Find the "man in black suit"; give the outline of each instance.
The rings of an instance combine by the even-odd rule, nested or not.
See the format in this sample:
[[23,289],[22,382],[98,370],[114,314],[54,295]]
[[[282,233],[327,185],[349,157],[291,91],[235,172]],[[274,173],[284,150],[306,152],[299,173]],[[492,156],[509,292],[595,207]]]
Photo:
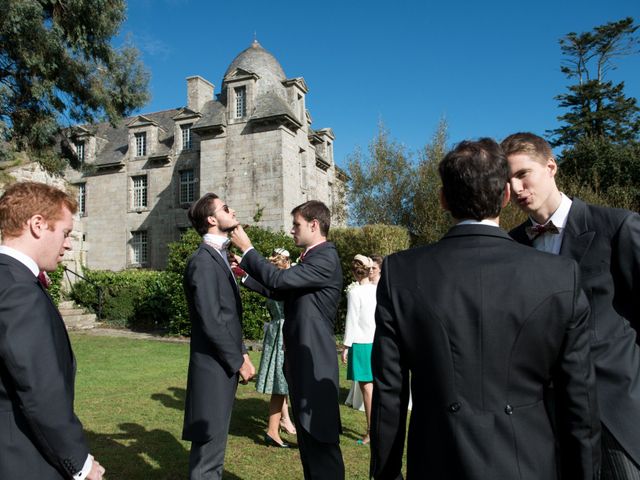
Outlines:
[[[339,434],[341,430],[338,400],[339,391],[337,354],[334,333],[334,324],[343,284],[339,258],[334,245],[326,240],[330,225],[330,211],[321,201],[309,201],[293,209],[293,227],[291,231],[295,244],[304,249],[299,264],[282,271],[264,259],[252,246],[249,238],[240,226],[231,233],[231,241],[244,252],[240,265],[251,277],[245,281],[245,285],[271,297],[285,300],[285,321],[283,327],[283,336],[285,352],[284,372],[288,383],[305,479],[339,480],[344,478],[344,466],[339,444]],[[252,285],[251,278],[256,280]]]
[[234,210],[229,208],[216,194],[207,193],[190,207],[188,216],[194,228],[203,238],[203,242],[188,261],[184,277],[184,286],[192,327],[183,434],[183,439],[192,442],[189,463],[190,480],[222,479],[224,456],[232,410],[239,377],[245,383],[256,374],[243,343],[242,330],[242,307],[237,285],[227,258],[228,232],[238,225]]
[[74,387],[76,364],[64,323],[56,307],[37,277],[43,272],[55,270],[66,252],[71,249],[70,234],[73,228],[73,216],[77,208],[76,201],[64,192],[42,183],[25,182],[12,184],[0,199],[0,231],[2,235],[0,250],[0,478],[52,480],[67,479],[101,479],[105,470],[90,454],[81,423],[74,412]]
[[[515,243],[498,225],[500,210],[509,200],[509,167],[499,146],[491,139],[461,143],[440,162],[439,170],[442,181],[441,203],[458,223],[436,244],[397,253],[386,258],[378,288],[375,335],[372,359],[374,378],[371,475],[377,479],[399,479],[401,472],[410,378],[413,406],[408,437],[407,479],[555,479],[558,462],[565,479],[592,479],[597,472],[599,452],[599,423],[595,401],[593,368],[589,359],[588,302],[579,285],[578,266],[571,260],[538,252]],[[557,388],[558,422],[555,434],[543,402],[544,388],[552,381]],[[554,440],[560,444],[561,456],[556,456]]]
[[559,191],[555,179],[558,167],[549,144],[543,139],[531,133],[517,133],[506,138],[502,144],[510,166],[513,200],[530,218],[510,233],[517,241],[543,251],[574,259],[580,264],[581,284],[589,299],[591,307],[590,326],[592,355],[595,368],[598,400],[603,427],[602,440],[602,479],[640,479],[640,363],[640,349],[636,335],[640,329],[640,216],[627,210],[607,208],[586,204],[578,198],[571,199]]

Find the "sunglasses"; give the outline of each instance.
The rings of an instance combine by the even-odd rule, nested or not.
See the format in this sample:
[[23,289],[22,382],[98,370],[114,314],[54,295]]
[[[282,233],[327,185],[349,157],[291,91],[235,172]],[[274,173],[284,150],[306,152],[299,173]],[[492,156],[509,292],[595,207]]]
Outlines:
[[220,210],[224,210],[226,214],[227,213],[230,213],[230,210],[227,204],[224,205],[213,211],[214,215],[216,212]]

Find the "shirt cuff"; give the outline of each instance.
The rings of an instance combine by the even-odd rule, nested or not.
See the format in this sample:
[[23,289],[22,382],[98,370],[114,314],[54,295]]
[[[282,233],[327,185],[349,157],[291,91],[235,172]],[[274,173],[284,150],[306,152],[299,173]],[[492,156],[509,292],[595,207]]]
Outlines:
[[86,459],[83,467],[81,471],[74,475],[73,478],[75,480],[84,480],[87,476],[90,473],[93,462],[94,457],[93,456],[89,454]]
[[243,253],[242,257],[243,257],[250,251],[254,249],[254,246],[253,245],[251,246],[245,251]]

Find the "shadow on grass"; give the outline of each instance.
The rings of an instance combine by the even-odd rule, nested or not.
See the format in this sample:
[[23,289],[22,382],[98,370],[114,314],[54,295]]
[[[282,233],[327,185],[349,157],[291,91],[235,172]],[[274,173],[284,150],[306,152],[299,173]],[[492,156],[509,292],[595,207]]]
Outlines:
[[[106,478],[135,480],[160,479],[170,480],[187,477],[189,451],[170,433],[161,429],[147,430],[143,426],[133,423],[124,423],[117,425],[122,433],[102,434],[90,431],[86,432],[91,448],[91,452],[100,463],[107,469]],[[225,470],[223,475],[225,479],[241,480],[239,477]]]
[[[265,443],[264,439],[267,426],[267,421],[270,395],[264,395],[264,397],[252,398],[236,398],[233,409],[229,432],[229,436],[244,437],[253,442],[262,445]],[[159,402],[165,407],[184,411],[186,392],[185,388],[170,387],[167,393],[153,393],[150,398]],[[290,442],[288,438],[287,442],[294,446],[298,445],[294,442]]]
[[170,479],[184,477],[188,467],[188,453],[181,443],[170,433],[161,429],[148,430],[143,426],[133,423],[123,423],[118,426],[122,433],[103,434],[89,431],[87,434],[92,454],[107,470],[107,478],[117,479],[121,478],[134,479],[141,479],[155,478]]
[[184,411],[185,402],[186,394],[186,389],[177,387],[171,387],[167,389],[172,394],[160,393],[155,393],[151,395],[151,399],[158,401],[164,406],[168,408],[172,408],[177,410]]

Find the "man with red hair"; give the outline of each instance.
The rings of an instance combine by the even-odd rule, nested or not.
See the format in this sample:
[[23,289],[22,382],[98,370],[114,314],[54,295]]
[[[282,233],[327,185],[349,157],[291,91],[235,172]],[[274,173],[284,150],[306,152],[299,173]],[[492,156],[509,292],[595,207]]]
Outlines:
[[77,209],[76,201],[66,193],[42,183],[24,182],[11,185],[0,199],[0,230],[2,237],[0,248],[0,479],[34,478],[50,480],[67,479],[101,479],[105,470],[90,454],[81,424],[73,409],[76,364],[63,320],[39,279],[39,273],[55,270],[66,252],[71,249],[70,236],[73,226],[73,215]]

